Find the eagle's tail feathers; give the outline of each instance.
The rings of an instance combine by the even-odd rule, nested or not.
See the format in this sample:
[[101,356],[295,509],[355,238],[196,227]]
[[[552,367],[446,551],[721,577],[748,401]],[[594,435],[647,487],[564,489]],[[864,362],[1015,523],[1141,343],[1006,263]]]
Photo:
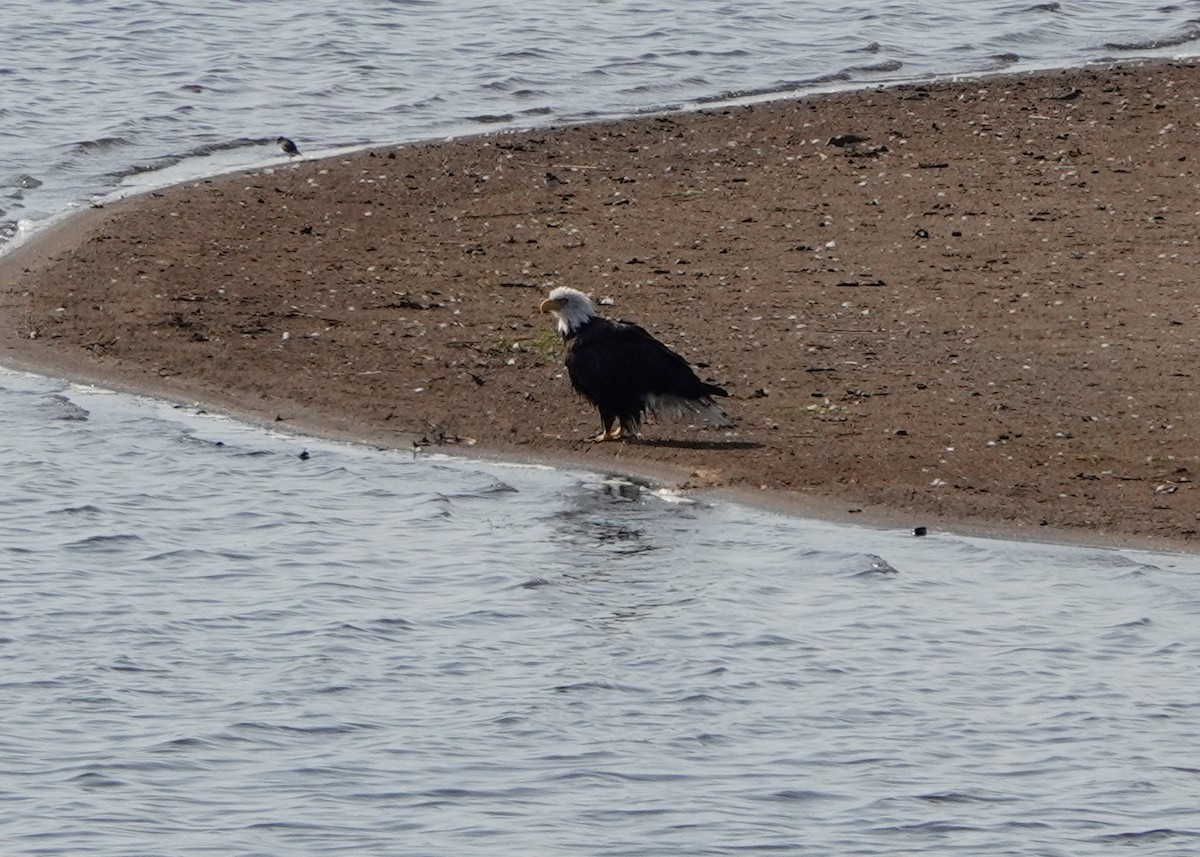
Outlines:
[[645,406],[659,419],[705,425],[716,428],[731,428],[734,424],[730,417],[708,397],[690,398],[666,394],[662,395],[649,394],[645,398]]

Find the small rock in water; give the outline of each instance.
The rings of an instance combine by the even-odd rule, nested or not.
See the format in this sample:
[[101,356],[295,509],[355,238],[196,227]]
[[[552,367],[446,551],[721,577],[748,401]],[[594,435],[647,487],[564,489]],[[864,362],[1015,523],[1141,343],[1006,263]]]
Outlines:
[[861,576],[885,574],[898,574],[899,572],[884,559],[876,555],[868,555],[867,557],[870,561],[869,566],[854,576]]
[[75,403],[65,396],[58,394],[50,394],[46,398],[50,405],[51,419],[67,421],[87,421],[90,415],[89,411]]

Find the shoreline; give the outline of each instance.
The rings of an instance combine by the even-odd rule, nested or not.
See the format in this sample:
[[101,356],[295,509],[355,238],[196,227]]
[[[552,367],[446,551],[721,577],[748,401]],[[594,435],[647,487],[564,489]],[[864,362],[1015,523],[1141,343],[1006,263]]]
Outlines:
[[[1195,543],[1116,533],[1097,533],[1067,528],[1039,527],[1036,531],[987,521],[957,521],[885,507],[852,507],[836,497],[809,493],[693,485],[686,469],[647,461],[625,464],[609,461],[601,467],[585,453],[555,455],[518,449],[501,450],[470,445],[430,444],[419,448],[465,461],[489,461],[512,465],[581,471],[600,476],[625,479],[705,501],[734,503],[768,513],[834,524],[904,532],[919,526],[928,528],[928,537],[936,538],[939,533],[953,536],[1037,544],[1188,555],[1198,553]],[[401,438],[372,436],[369,429],[356,430],[301,416],[291,421],[274,421],[263,411],[223,406],[211,400],[202,401],[151,384],[133,385],[117,375],[107,376],[65,368],[63,364],[24,363],[5,359],[0,364],[9,369],[195,409],[200,413],[214,414],[261,429],[279,432],[295,437],[366,446],[379,450],[404,451],[423,436],[408,432]]]
[[[1199,512],[1191,474],[1198,466],[1196,399],[1186,384],[1200,349],[1188,331],[1198,311],[1186,295],[1196,267],[1193,171],[1200,82],[1194,62],[1161,62],[937,81],[383,148],[193,181],[78,212],[0,256],[0,360],[18,368],[206,406],[255,423],[386,446],[469,436],[475,445],[445,443],[443,451],[636,475],[806,517],[1034,540],[1194,550]],[[614,298],[606,312],[638,321],[731,390],[739,427],[731,434],[650,425],[641,444],[582,445],[595,413],[568,391],[559,354],[535,308],[551,282]],[[827,141],[850,132],[868,139],[839,147]]]

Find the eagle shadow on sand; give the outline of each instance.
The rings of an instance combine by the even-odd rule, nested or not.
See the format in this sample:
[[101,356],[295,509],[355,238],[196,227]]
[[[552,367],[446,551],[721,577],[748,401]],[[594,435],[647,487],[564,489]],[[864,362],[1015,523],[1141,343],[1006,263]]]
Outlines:
[[762,448],[764,444],[754,441],[728,439],[724,440],[663,439],[648,439],[642,438],[638,440],[639,445],[653,447],[682,449],[724,451],[757,449]]

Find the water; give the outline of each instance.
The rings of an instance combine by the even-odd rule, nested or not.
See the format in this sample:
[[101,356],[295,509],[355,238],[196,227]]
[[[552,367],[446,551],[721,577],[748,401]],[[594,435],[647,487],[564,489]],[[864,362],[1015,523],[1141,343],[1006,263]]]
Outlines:
[[332,5],[308,0],[271,3],[194,3],[141,0],[11,0],[6,6],[0,58],[0,235],[10,235],[76,203],[123,188],[138,188],[278,158],[275,137],[287,134],[309,153],[515,126],[525,127],[755,95],[764,96],[948,75],[1194,54],[1200,44],[1200,1],[1152,4],[1137,0],[961,2],[957,0],[827,3],[770,0],[742,6],[718,0],[691,0],[685,5],[628,0],[566,4],[544,0],[517,3],[348,0]]
[[[724,503],[687,502],[626,480],[370,449],[274,434],[171,405],[0,370],[0,840],[5,854],[327,855],[1094,854],[1129,845],[1142,853],[1191,855],[1199,852],[1200,697],[1193,688],[1200,657],[1200,560],[1178,556],[888,532],[787,519]],[[813,3],[689,4],[687,16],[641,2],[493,4],[365,1],[261,4],[17,0],[6,7],[0,100],[0,220],[25,228],[95,195],[277,158],[273,138],[288,133],[308,152],[807,89],[1193,51],[1200,3],[1153,6],[1135,2],[850,3],[829,12]]]
[[3,374],[0,509],[0,836],[6,854],[604,855],[733,854],[1089,854],[1123,843],[1153,854],[1196,854],[1200,843],[1194,803],[1200,776],[1200,699],[1193,680],[1200,657],[1200,562],[1190,557],[888,532],[787,519],[726,504],[686,503],[627,481],[516,466],[441,460],[272,434],[196,411],[19,374]]

